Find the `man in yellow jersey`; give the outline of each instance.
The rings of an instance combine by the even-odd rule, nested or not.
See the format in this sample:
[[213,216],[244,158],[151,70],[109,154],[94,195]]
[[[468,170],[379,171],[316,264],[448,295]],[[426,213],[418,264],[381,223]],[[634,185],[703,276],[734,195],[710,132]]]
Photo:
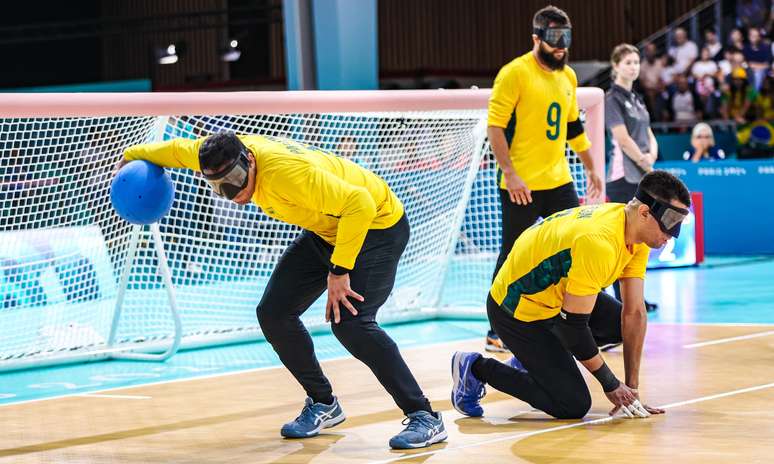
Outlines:
[[[591,145],[580,120],[576,97],[577,79],[575,73],[567,64],[572,31],[570,20],[565,12],[553,6],[546,6],[533,16],[533,49],[505,65],[499,72],[495,80],[488,107],[488,137],[499,167],[498,181],[502,211],[502,245],[493,276],[498,272],[517,237],[540,217],[545,218],[558,211],[578,206],[579,202],[565,154],[566,143],[578,154],[587,171],[590,196],[602,190],[602,180],[595,172],[593,160],[588,151]],[[504,351],[504,346],[495,331],[490,330],[487,337],[486,351]]]
[[[482,416],[480,399],[485,395],[485,383],[557,418],[568,419],[583,417],[590,410],[591,400],[589,390],[576,364],[575,358],[598,379],[607,397],[614,405],[611,416],[620,410],[628,417],[646,417],[664,412],[640,402],[638,393],[640,364],[647,322],[643,291],[649,249],[663,246],[670,237],[677,237],[690,204],[689,192],[679,179],[664,171],[653,171],[642,178],[634,198],[627,204],[588,205],[558,212],[530,228],[519,237],[495,279],[488,297],[487,313],[494,328],[515,355],[507,364],[472,353],[455,353],[452,362],[453,389],[452,402],[457,411],[469,416]],[[601,357],[597,345],[623,341],[625,380],[620,382]],[[616,279],[620,279],[623,303],[601,291]]]
[[399,259],[409,239],[409,225],[401,202],[382,178],[350,161],[288,139],[266,136],[238,136],[227,131],[197,140],[179,139],[130,147],[124,152],[124,161],[143,159],[164,167],[190,169],[201,172],[215,193],[239,204],[255,203],[270,217],[305,229],[282,254],[257,307],[257,315],[262,331],[282,361],[309,395],[299,416],[281,428],[282,437],[305,438],[317,435],[321,429],[334,426],[344,421],[345,416],[315,356],[312,339],[299,317],[327,288],[326,321],[332,321],[332,332],[352,355],[366,364],[409,419],[407,427],[388,442],[392,448],[419,448],[443,441],[447,436],[440,412],[434,412],[391,338],[380,328],[375,319],[378,310],[388,297],[393,287]]

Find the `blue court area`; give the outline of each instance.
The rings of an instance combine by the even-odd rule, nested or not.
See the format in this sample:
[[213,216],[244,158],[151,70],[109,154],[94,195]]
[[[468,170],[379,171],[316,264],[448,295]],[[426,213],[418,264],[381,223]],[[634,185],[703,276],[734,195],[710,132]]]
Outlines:
[[[659,311],[650,315],[650,321],[656,323],[774,324],[774,311],[770,310],[774,297],[774,257],[715,257],[699,267],[649,271],[646,286],[647,299],[660,305]],[[180,352],[167,362],[155,363],[128,361],[110,361],[22,371],[0,374],[0,405],[151,383],[178,381],[203,376],[225,375],[250,370],[280,366],[279,361],[268,343],[262,342]],[[482,338],[489,324],[483,320],[459,320],[447,319],[391,325],[385,328],[403,349],[475,338]],[[315,334],[315,346],[320,361],[350,356],[330,333]]]

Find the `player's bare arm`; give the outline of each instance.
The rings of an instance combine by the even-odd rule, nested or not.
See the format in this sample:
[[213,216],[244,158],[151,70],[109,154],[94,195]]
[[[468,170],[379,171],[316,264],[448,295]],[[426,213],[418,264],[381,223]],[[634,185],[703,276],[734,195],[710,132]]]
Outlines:
[[[623,301],[622,320],[622,333],[624,356],[625,379],[626,385],[633,389],[639,399],[639,377],[642,353],[647,326],[647,314],[644,302],[644,280],[637,278],[628,278],[620,280]],[[643,407],[651,414],[663,414],[665,410],[651,407],[643,402]]]
[[600,383],[608,399],[615,406],[609,414],[613,415],[620,410],[628,417],[646,417],[650,415],[640,403],[634,390],[619,380],[605,362],[596,346],[594,339],[588,326],[588,319],[594,307],[597,295],[581,296],[565,293],[558,331],[560,339],[565,346],[575,357]]

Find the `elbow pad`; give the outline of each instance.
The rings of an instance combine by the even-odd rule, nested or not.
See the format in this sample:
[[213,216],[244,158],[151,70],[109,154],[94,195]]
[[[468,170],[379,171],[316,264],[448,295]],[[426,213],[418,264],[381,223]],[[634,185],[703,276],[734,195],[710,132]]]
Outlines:
[[554,331],[564,347],[574,355],[577,360],[584,361],[592,358],[599,352],[588,324],[590,318],[590,314],[583,314],[569,313],[562,309],[557,320]]

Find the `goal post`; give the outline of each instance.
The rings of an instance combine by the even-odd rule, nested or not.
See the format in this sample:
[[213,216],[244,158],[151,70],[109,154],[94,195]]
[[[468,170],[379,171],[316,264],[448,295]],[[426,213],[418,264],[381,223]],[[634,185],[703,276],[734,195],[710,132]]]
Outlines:
[[[443,315],[485,318],[484,301],[493,266],[492,251],[499,244],[500,224],[492,154],[486,139],[486,111],[490,90],[409,90],[405,91],[355,91],[91,94],[0,94],[0,324],[6,329],[0,341],[0,370],[107,358],[117,356],[150,359],[170,356],[178,346],[188,348],[263,339],[254,310],[280,254],[299,232],[299,228],[269,219],[255,205],[239,206],[214,196],[200,175],[186,170],[170,169],[176,191],[172,212],[157,225],[138,229],[118,218],[109,203],[111,172],[127,146],[179,137],[198,138],[221,130],[286,137],[347,157],[382,176],[404,203],[413,234],[400,264],[394,290],[378,316],[382,323],[426,319]],[[599,176],[604,175],[603,93],[598,89],[580,88],[578,94]],[[311,331],[329,330],[324,321],[324,301],[317,301],[302,318]],[[585,175],[575,155],[567,151],[578,191],[585,192]]]

